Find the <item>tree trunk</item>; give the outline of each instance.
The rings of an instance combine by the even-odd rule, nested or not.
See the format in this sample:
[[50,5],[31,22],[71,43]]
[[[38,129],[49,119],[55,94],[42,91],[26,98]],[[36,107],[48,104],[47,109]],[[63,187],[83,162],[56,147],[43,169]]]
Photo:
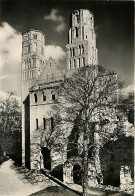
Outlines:
[[87,196],[86,189],[87,191],[88,183],[88,146],[89,136],[88,131],[89,133],[88,127],[88,123],[86,119],[87,114],[87,110],[84,117],[85,123],[85,128],[83,138],[84,142],[83,143],[83,184],[82,182],[83,190],[83,196]]

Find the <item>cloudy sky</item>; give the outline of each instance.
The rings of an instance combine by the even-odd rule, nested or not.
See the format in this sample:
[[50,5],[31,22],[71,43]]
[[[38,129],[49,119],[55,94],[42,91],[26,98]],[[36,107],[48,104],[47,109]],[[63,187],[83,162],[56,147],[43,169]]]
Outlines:
[[99,64],[107,68],[117,71],[125,81],[126,89],[132,88],[133,84],[133,79],[134,69],[133,65],[134,61],[134,9],[132,1],[111,1],[113,2],[105,1],[74,1],[76,0],[62,1],[53,0],[55,1],[33,0],[1,0],[1,13],[0,20],[1,18],[0,35],[0,92],[15,91],[19,97],[21,93],[21,82],[20,78],[21,62],[21,33],[27,31],[30,29],[40,29],[46,36],[46,59],[50,56],[54,57],[59,64],[61,63],[65,66],[65,59],[66,45],[68,41],[68,31],[70,26],[71,14],[74,10],[82,8],[83,9],[88,9],[92,11],[94,15],[95,26],[95,30],[97,38],[97,44],[99,59]]

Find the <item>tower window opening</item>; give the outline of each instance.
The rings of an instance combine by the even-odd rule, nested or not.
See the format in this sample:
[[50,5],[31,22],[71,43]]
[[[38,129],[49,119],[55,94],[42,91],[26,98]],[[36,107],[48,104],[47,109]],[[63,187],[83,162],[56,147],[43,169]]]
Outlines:
[[46,97],[43,92],[43,101],[46,101]]
[[26,48],[28,54],[30,51],[30,46],[29,44]]
[[70,57],[72,57],[72,49],[70,47]]
[[75,38],[78,37],[78,29],[79,28],[75,27]]
[[32,36],[34,37],[32,38],[37,39],[37,35],[36,34]]
[[29,35],[28,33],[25,37],[26,40],[29,40]]
[[37,94],[34,94],[35,104],[37,101]]
[[54,79],[54,73],[52,73],[52,79]]
[[46,129],[46,120],[47,119],[43,118],[43,129]]
[[36,117],[36,129],[38,129],[38,119]]
[[28,69],[32,68],[31,67],[31,60],[29,60],[28,63]]
[[81,22],[80,21],[80,18],[78,14],[77,16],[77,23]]
[[81,55],[81,46],[79,44],[79,55]]
[[52,100],[55,100],[55,94],[52,94]]
[[76,70],[76,60],[74,58],[74,67]]
[[33,46],[33,51],[36,52],[37,50],[37,43],[34,43]]
[[78,66],[80,69],[80,57],[78,60]]
[[84,40],[84,27],[82,27],[82,37]]
[[76,56],[75,55],[75,49],[73,47],[72,52],[72,57]]
[[87,40],[87,36],[86,34],[86,38]]
[[34,65],[34,59],[32,57],[32,62],[31,67],[35,66]]
[[55,118],[51,117],[51,128],[52,132],[54,128],[54,119]]
[[33,71],[31,71],[31,80],[33,77]]
[[71,61],[69,61],[69,70],[71,70]]
[[30,72],[30,80],[31,78],[31,70]]
[[38,119],[36,119],[36,128],[38,131]]
[[83,66],[85,66],[85,58],[84,57],[82,58]]
[[82,45],[81,49],[83,49],[81,51],[83,55],[84,53],[84,46]]
[[24,59],[23,65],[23,69],[26,69],[26,61]]

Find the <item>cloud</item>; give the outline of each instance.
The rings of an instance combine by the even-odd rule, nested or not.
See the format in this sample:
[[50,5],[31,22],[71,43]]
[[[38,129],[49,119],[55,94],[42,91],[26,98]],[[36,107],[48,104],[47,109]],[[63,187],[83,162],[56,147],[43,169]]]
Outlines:
[[[21,93],[21,63],[22,43],[22,37],[21,33],[17,32],[14,28],[7,23],[5,22],[3,22],[1,27],[0,28],[0,91],[4,92],[13,91],[15,91],[19,96]],[[57,63],[60,63],[65,57],[66,56],[64,51],[61,47],[54,45],[47,45],[46,48],[46,57],[44,58],[48,59],[51,56],[55,59]],[[63,20],[59,17],[58,16],[59,21],[62,21]]]
[[54,22],[57,22],[57,27],[55,29],[58,33],[59,31],[59,33],[64,31],[66,26],[64,18],[60,15],[59,14],[59,10],[55,9],[52,9],[49,15],[44,16],[44,19],[47,20]]
[[5,91],[13,91],[11,90],[17,91],[20,89],[21,81],[19,80],[21,72],[21,44],[22,40],[21,33],[17,32],[14,28],[7,23],[5,22],[3,22],[1,27],[0,28],[0,81],[1,79],[0,86],[0,90]]
[[65,59],[66,55],[66,54],[62,48],[58,46],[54,45],[47,45],[46,48],[46,52],[45,50],[46,54],[46,58],[47,60],[50,56],[55,59],[57,63],[60,63],[61,60]]

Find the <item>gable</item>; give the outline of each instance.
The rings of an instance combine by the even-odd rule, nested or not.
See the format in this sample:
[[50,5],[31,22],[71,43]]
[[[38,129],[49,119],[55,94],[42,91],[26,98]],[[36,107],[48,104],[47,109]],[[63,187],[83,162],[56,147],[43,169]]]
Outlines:
[[51,57],[50,57],[46,63],[45,67],[44,67],[42,72],[35,84],[32,89],[33,89],[33,90],[38,88],[39,86],[39,85],[43,84],[47,83],[46,84],[57,81],[63,80],[64,76],[64,71],[61,70],[61,68],[60,70],[56,64],[55,60]]

